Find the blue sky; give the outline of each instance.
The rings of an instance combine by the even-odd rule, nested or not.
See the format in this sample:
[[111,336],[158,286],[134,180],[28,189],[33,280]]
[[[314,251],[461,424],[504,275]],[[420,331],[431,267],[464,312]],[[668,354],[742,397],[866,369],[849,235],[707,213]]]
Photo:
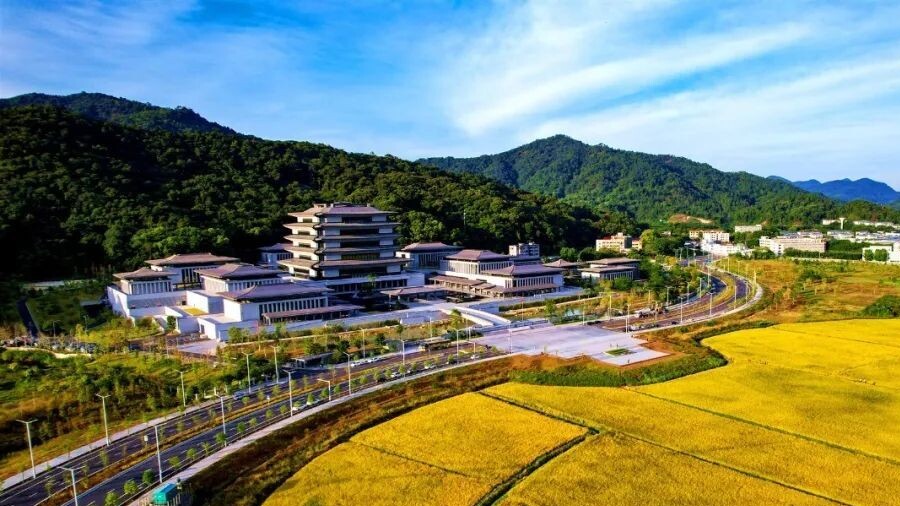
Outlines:
[[319,141],[352,151],[389,153],[406,158],[449,155],[470,156],[503,151],[538,138],[560,133],[588,142],[641,151],[682,155],[720,168],[799,179],[875,178],[900,188],[900,2],[729,1],[681,2],[662,0],[599,1],[395,2],[268,2],[264,1],[70,2],[4,0],[0,6],[0,97],[35,91],[58,94],[96,91],[166,106],[187,105],[212,120],[263,138]]

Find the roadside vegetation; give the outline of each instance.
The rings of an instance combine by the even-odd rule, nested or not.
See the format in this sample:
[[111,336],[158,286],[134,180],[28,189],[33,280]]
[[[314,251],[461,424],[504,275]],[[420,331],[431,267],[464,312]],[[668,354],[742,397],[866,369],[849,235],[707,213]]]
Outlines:
[[30,467],[24,426],[15,420],[33,420],[32,433],[36,463],[54,457],[101,438],[103,434],[101,403],[96,394],[107,395],[107,415],[111,433],[180,408],[182,403],[179,371],[185,371],[186,398],[190,405],[198,401],[204,392],[216,385],[228,384],[243,372],[236,367],[215,369],[205,362],[186,363],[176,358],[144,353],[75,354],[65,355],[38,350],[10,348],[0,351],[0,475],[6,477]]

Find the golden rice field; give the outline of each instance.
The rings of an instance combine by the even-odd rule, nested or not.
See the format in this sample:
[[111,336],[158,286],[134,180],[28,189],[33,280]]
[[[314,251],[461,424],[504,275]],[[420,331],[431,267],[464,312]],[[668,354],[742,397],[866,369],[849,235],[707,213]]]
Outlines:
[[[706,340],[730,359],[728,366],[661,384],[630,388],[555,387],[508,383],[427,406],[363,432],[304,467],[267,501],[266,506],[302,504],[476,504],[502,482],[513,485],[498,501],[504,505],[620,504],[624,505],[841,504],[888,506],[897,503],[900,484],[900,320],[849,320],[837,322],[793,324],[736,332]],[[585,434],[589,428],[598,431],[523,477],[516,474],[548,452]]]
[[471,505],[491,489],[490,485],[479,480],[455,473],[450,473],[429,465],[389,454],[382,451],[352,442],[340,445],[315,459],[287,481],[265,502],[265,506],[326,505],[356,505],[364,503],[371,506],[413,506],[421,504],[444,504],[450,506],[460,506]]
[[[725,367],[661,384],[631,389],[546,387],[506,383],[487,392],[579,423],[648,441],[741,473],[784,485],[785,494],[792,495],[794,489],[852,504],[894,504],[900,489],[900,391],[895,374],[900,356],[900,320],[860,320],[824,323],[781,325],[767,329],[747,330],[712,338],[706,342],[724,353],[735,362]],[[647,497],[667,497],[664,482],[657,487],[644,484],[633,487]],[[513,489],[509,498],[530,497],[521,488],[545,473],[543,469]],[[542,502],[522,499],[523,504],[566,504],[566,500]],[[691,480],[676,473],[669,480]]]
[[834,504],[828,500],[806,494],[677,452],[620,435],[607,434],[594,437],[560,456],[527,477],[500,501],[501,506],[513,506],[611,504],[623,506],[670,505],[719,505],[764,504],[773,506]]
[[563,422],[477,394],[465,394],[418,409],[358,434],[352,440],[320,456],[293,476],[266,501],[266,506],[316,503],[325,505],[376,504],[472,504],[493,488],[542,455],[586,433],[585,428]]

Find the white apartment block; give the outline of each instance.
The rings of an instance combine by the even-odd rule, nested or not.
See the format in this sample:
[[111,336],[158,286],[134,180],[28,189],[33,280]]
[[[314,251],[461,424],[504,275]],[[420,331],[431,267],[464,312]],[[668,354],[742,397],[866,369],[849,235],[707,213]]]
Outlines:
[[613,236],[609,236],[596,240],[595,245],[595,250],[610,250],[625,253],[629,252],[633,249],[640,250],[642,246],[640,239],[636,239],[621,232]]
[[720,230],[708,230],[702,232],[701,237],[701,242],[708,243],[726,243],[730,242],[730,233]]
[[786,250],[791,249],[802,251],[806,251],[824,253],[826,249],[826,241],[820,237],[804,237],[794,235],[790,236],[784,236],[772,237],[764,236],[760,238],[760,247],[768,249],[779,256],[783,255]]

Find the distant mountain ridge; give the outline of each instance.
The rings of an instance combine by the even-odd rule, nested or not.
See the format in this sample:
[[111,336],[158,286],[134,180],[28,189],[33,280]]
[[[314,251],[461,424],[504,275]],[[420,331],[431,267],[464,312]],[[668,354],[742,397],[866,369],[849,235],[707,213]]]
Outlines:
[[77,114],[90,118],[148,130],[159,130],[175,133],[190,132],[215,132],[236,135],[236,131],[206,119],[191,109],[185,107],[167,108],[100,93],[80,93],[62,96],[39,93],[30,93],[0,100],[0,109],[25,106],[46,105],[63,108]]
[[892,204],[900,201],[900,193],[885,183],[866,178],[856,180],[846,179],[823,182],[813,179],[805,181],[793,181],[794,185],[809,192],[818,193],[842,201],[865,200],[881,204]]
[[558,135],[535,141],[502,153],[471,158],[426,158],[418,161],[449,171],[479,174],[526,190],[562,198],[568,202],[608,209],[623,210],[633,214],[640,220],[654,222],[678,214],[712,218],[723,223],[753,223],[764,221],[780,225],[812,222],[839,212],[846,216],[898,216],[895,211],[878,205],[861,202],[843,204],[821,195],[803,191],[788,181],[769,179],[743,172],[722,172],[706,164],[671,155],[658,155],[614,149],[603,144],[589,145],[563,135]]

